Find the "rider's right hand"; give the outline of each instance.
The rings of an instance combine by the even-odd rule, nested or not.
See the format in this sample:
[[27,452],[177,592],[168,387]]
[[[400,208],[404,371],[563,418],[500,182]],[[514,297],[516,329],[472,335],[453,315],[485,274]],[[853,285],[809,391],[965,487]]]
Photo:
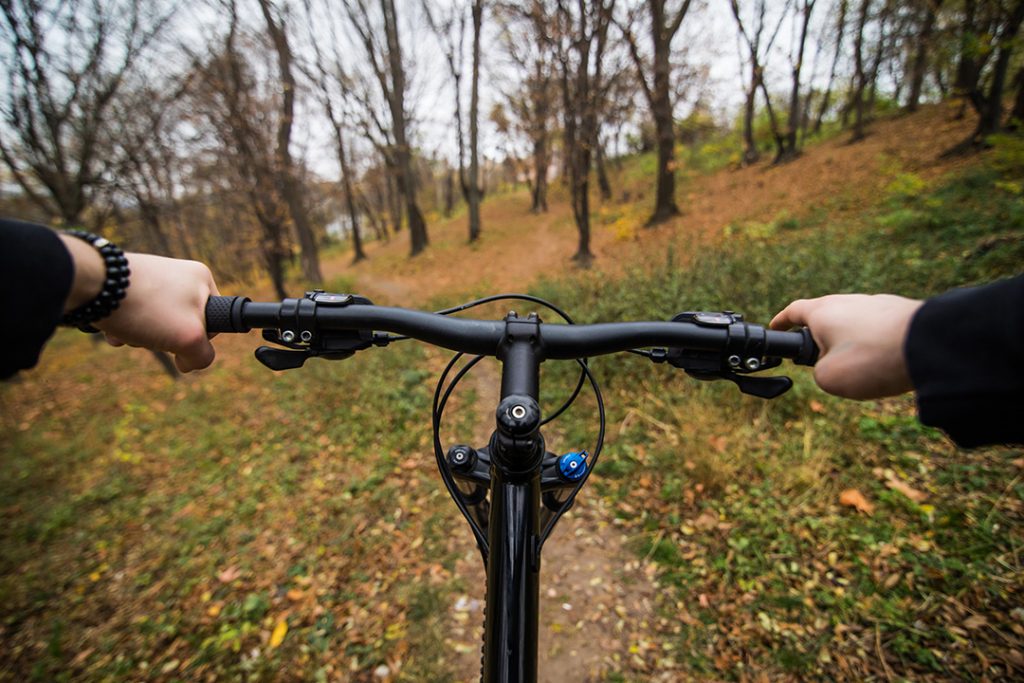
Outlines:
[[781,330],[804,325],[808,327],[820,349],[820,356],[814,371],[815,380],[824,391],[842,397],[857,399],[868,399],[896,395],[913,389],[904,354],[904,345],[912,318],[923,302],[887,294],[878,295],[846,294],[794,301],[774,317],[770,325],[772,329]]

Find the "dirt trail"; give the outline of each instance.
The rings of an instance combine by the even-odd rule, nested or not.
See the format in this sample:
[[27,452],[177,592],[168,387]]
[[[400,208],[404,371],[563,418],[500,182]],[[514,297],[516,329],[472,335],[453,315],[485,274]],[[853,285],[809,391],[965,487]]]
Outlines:
[[[928,180],[967,162],[940,159],[941,150],[970,132],[972,121],[953,121],[951,107],[941,106],[875,125],[866,141],[849,146],[844,136],[810,149],[800,159],[779,167],[761,165],[683,181],[678,197],[685,214],[656,230],[637,229],[635,238],[623,239],[621,232],[595,221],[592,247],[596,257],[594,269],[611,277],[628,265],[661,256],[671,244],[684,254],[700,243],[721,238],[722,228],[730,223],[771,220],[782,214],[797,216],[818,206],[837,214],[875,198],[898,172],[912,172]],[[642,654],[653,645],[642,638],[672,625],[657,617],[658,588],[651,563],[637,560],[614,523],[612,513],[590,488],[583,490],[575,509],[564,517],[547,544],[542,572],[539,660],[542,681],[554,683],[600,680],[610,671],[628,672],[645,680],[660,680],[653,674],[643,672]],[[550,213],[538,216],[526,212],[525,192],[491,198],[483,206],[483,238],[477,245],[466,245],[464,216],[429,226],[432,244],[425,254],[409,260],[404,234],[386,244],[368,244],[369,260],[349,267],[345,256],[325,264],[325,273],[353,276],[356,290],[382,304],[424,305],[431,296],[468,296],[526,289],[535,279],[572,270],[568,257],[575,251],[577,235],[564,199],[553,201]],[[457,675],[459,681],[478,680],[484,574],[479,554],[467,535],[452,540],[461,556],[456,571],[470,589],[449,606],[450,646],[458,654]],[[489,436],[498,395],[497,366],[483,362],[470,378],[477,400],[473,408],[479,426],[474,438],[482,445]]]
[[[545,545],[541,582],[538,665],[540,683],[603,680],[607,672],[622,670],[641,634],[650,634],[657,588],[651,566],[638,561],[626,546],[627,539],[614,524],[612,512],[589,488],[582,491],[573,510],[563,517]],[[468,534],[454,534],[450,543],[460,553],[455,572],[469,589],[449,605],[448,646],[457,654],[454,668],[458,682],[479,680],[485,574],[480,555]],[[496,363],[481,362],[467,378],[475,394],[474,405],[462,407],[475,412],[474,446],[486,443],[493,428],[493,411],[500,397],[500,376]]]

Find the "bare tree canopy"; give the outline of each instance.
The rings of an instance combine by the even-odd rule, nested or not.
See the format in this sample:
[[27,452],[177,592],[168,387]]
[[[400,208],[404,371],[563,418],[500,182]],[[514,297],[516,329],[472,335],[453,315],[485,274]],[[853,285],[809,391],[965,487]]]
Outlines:
[[0,107],[5,125],[0,132],[0,155],[20,187],[42,210],[69,225],[80,224],[107,172],[108,113],[131,70],[137,67],[147,47],[167,21],[153,5],[143,0],[103,3],[40,3],[25,0],[0,3],[4,62],[8,64],[7,83]]

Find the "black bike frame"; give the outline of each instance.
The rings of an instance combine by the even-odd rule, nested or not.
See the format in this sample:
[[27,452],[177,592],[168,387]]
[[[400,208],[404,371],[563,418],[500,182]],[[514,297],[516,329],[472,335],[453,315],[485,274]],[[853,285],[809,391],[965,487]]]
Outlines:
[[[540,364],[539,323],[535,316],[527,321],[508,318],[505,341],[497,355],[502,362],[501,402],[497,411],[491,470],[491,498],[488,532],[486,607],[482,680],[504,683],[535,681],[537,676],[537,647],[540,552],[540,477],[543,441],[539,434],[539,368]],[[523,413],[522,424],[510,424],[511,410]]]

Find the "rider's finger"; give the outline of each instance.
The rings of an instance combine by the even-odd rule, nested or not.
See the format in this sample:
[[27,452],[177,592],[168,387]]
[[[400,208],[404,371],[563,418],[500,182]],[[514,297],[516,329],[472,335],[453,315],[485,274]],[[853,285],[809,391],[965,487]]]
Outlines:
[[780,330],[787,330],[794,327],[807,325],[807,319],[811,311],[815,306],[816,300],[800,299],[794,301],[787,306],[774,317],[769,325],[771,329]]
[[208,367],[213,362],[215,355],[215,350],[204,331],[188,340],[183,344],[179,345],[175,352],[175,363],[181,372],[188,372]]

